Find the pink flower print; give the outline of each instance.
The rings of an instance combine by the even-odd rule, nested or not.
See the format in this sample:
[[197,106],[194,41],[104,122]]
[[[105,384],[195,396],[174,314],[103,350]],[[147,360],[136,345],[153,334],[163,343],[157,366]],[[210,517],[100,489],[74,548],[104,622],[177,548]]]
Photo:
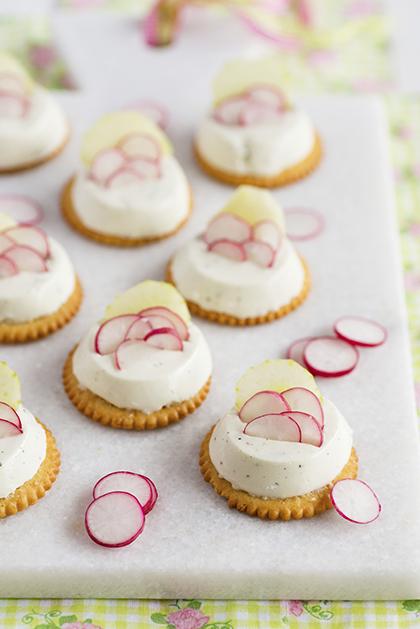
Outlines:
[[61,627],[61,629],[103,629],[97,625],[96,625],[89,623],[76,622],[73,622],[69,623],[64,623]]
[[408,271],[404,274],[404,278],[406,290],[410,292],[414,292],[420,290],[420,274],[414,271]]
[[31,62],[35,67],[43,69],[47,68],[53,64],[57,57],[56,51],[52,46],[46,45],[33,45],[30,51],[30,58]]
[[295,617],[301,616],[304,611],[303,605],[301,601],[296,600],[292,600],[288,602],[288,610],[292,615],[297,616]]
[[180,610],[179,610],[172,613],[167,616],[167,620],[169,624],[173,625],[177,629],[199,629],[205,625],[209,621],[209,617],[204,615],[198,610],[190,608],[185,608]]

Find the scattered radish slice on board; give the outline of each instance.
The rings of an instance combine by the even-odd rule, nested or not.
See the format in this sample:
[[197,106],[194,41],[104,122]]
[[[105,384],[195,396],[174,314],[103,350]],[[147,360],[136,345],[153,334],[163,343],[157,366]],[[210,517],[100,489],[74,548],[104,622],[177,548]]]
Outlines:
[[101,496],[91,502],[86,511],[85,518],[85,527],[90,538],[96,543],[105,547],[115,548],[127,546],[136,540],[143,530],[145,518],[140,502],[135,496],[129,493],[120,491],[114,491]]
[[111,492],[120,491],[129,493],[135,496],[140,503],[142,507],[144,515],[150,512],[156,502],[150,479],[140,474],[128,471],[117,471],[106,475],[96,482],[93,491],[93,495],[94,499]]
[[299,339],[293,342],[289,347],[286,354],[287,358],[295,361],[301,365],[306,367],[304,360],[304,355],[303,357],[304,350],[309,341],[314,337],[304,337],[306,338]]
[[247,103],[247,97],[236,96],[231,98],[226,99],[220,104],[216,108],[213,113],[214,119],[218,122],[225,125],[239,125],[239,121],[240,115],[244,107]]
[[227,239],[235,242],[242,243],[251,239],[252,233],[251,226],[244,220],[227,212],[225,212],[215,217],[209,224],[204,235],[204,239],[207,244],[211,244],[217,241]]
[[288,404],[290,409],[294,411],[300,411],[308,414],[314,417],[322,429],[324,426],[324,412],[320,400],[313,392],[306,388],[302,387],[294,387],[280,393]]
[[7,229],[3,234],[14,242],[14,243],[30,247],[39,253],[43,258],[47,258],[49,255],[49,246],[48,239],[44,231],[39,228],[39,227],[27,225],[21,225]]
[[95,157],[92,164],[90,172],[94,179],[101,183],[109,179],[112,175],[123,167],[125,163],[125,157],[121,150],[114,148],[106,149],[99,152]]
[[157,315],[165,317],[169,320],[178,333],[178,334],[183,341],[188,340],[189,336],[188,328],[186,324],[182,318],[176,313],[170,309],[166,307],[162,306],[154,306],[156,307],[151,307],[141,310],[138,314],[143,317],[148,317],[153,315]]
[[144,180],[144,177],[140,173],[133,169],[128,166],[124,166],[118,170],[111,175],[105,182],[105,186],[109,188],[115,188],[127,186],[132,185]]
[[252,229],[252,238],[253,240],[262,242],[271,246],[275,252],[279,248],[281,240],[281,233],[279,228],[277,224],[270,220],[264,220],[255,224]]
[[274,414],[278,414],[291,408],[283,395],[273,391],[265,390],[267,391],[261,391],[255,394],[243,404],[239,412],[240,419],[245,423],[247,423],[256,418],[265,415]]
[[44,211],[40,204],[30,198],[23,195],[1,194],[0,197],[0,211],[12,217],[15,221],[21,225],[34,225],[40,222],[44,216]]
[[285,108],[287,104],[286,99],[283,93],[278,90],[273,86],[269,85],[257,85],[247,90],[247,94],[252,101],[268,106],[275,109],[281,109]]
[[14,261],[0,254],[0,278],[12,277],[12,276],[16,275],[19,271],[18,267]]
[[263,268],[268,268],[273,266],[275,260],[276,254],[275,250],[269,245],[263,242],[253,241],[248,241],[243,244],[245,251],[247,259],[253,262],[259,266]]
[[128,135],[121,140],[118,145],[119,148],[128,159],[143,159],[155,162],[159,161],[161,154],[161,150],[156,140],[152,137],[146,134],[132,134]]
[[13,424],[22,432],[22,425],[21,420],[17,412],[8,404],[4,402],[0,402],[0,419],[5,420]]
[[293,411],[284,411],[282,415],[291,419],[298,425],[301,432],[301,442],[319,447],[323,444],[323,434],[321,426],[313,416],[307,413],[291,410]]
[[183,342],[174,328],[160,328],[151,330],[146,336],[144,340],[146,344],[163,350],[180,351],[183,349]]
[[315,375],[327,377],[338,377],[343,376],[351,372],[356,366],[358,362],[359,356],[358,350],[354,346],[343,340],[336,337],[330,337],[327,336],[314,338],[308,342],[304,350],[304,361],[309,370]]
[[301,431],[299,425],[292,418],[282,414],[268,414],[256,418],[247,423],[244,427],[243,432],[246,435],[281,441],[296,442],[301,442]]
[[361,524],[367,524],[372,522],[379,517],[381,510],[381,505],[376,494],[366,482],[358,479],[343,479],[336,482],[332,488],[330,495],[333,506],[339,515],[345,519],[354,523]]
[[138,316],[129,327],[125,335],[124,340],[143,340],[149,331],[153,329],[153,326],[151,322],[148,318]]
[[127,333],[130,328],[138,319],[138,315],[122,315],[111,318],[102,323],[97,332],[94,341],[95,351],[99,354],[104,355],[114,352],[120,344],[125,338]]
[[387,331],[382,325],[374,321],[362,317],[346,316],[337,320],[334,325],[334,331],[339,337],[353,344],[368,347],[373,347],[378,346],[384,343],[387,337]]
[[144,158],[135,158],[129,162],[129,167],[137,173],[143,179],[152,179],[159,178],[161,174],[159,162],[151,161]]
[[287,235],[291,240],[300,241],[312,239],[319,235],[324,230],[324,218],[318,211],[304,208],[291,208],[285,210],[286,218]]
[[209,244],[208,250],[217,254],[221,256],[235,261],[242,262],[246,260],[246,252],[244,246],[240,243],[236,242],[226,239],[220,239]]
[[48,269],[42,256],[34,249],[25,245],[13,245],[10,249],[5,251],[3,255],[15,264],[19,271],[38,272],[46,272]]

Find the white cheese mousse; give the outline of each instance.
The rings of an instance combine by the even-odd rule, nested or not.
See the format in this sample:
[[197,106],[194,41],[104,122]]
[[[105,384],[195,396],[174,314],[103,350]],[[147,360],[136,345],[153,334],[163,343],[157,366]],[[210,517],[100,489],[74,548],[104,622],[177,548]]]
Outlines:
[[76,279],[74,270],[70,260],[62,245],[52,238],[48,238],[50,252],[50,256],[46,261],[47,271],[39,272],[20,271],[15,275],[0,279],[0,321],[4,323],[20,323],[30,321],[40,317],[49,315],[55,312],[67,301],[74,290]]
[[283,242],[272,267],[263,268],[251,261],[236,261],[208,251],[206,243],[200,238],[196,238],[179,249],[172,259],[171,270],[173,281],[177,288],[186,299],[199,305],[204,309],[232,315],[243,318],[263,315],[276,310],[289,303],[301,293],[305,280],[305,270],[299,256],[289,241]]
[[322,487],[333,481],[345,466],[350,457],[352,448],[352,432],[347,422],[331,401],[323,399],[324,421],[323,444],[319,447],[305,443],[286,442],[245,435],[243,431],[245,425],[240,419],[236,411],[232,410],[217,423],[210,440],[209,449],[210,458],[220,477],[230,482],[234,489],[242,490],[250,494],[261,498],[282,499],[302,495]]
[[44,88],[36,87],[30,97],[30,104],[29,109],[25,116],[19,117],[0,116],[0,170],[23,166],[43,159],[53,153],[63,145],[69,133],[68,123],[65,115],[52,95]]
[[275,122],[250,124],[249,126],[231,125],[221,124],[211,114],[203,120],[196,134],[196,147],[201,157],[209,164],[226,172],[238,175],[251,175],[265,177],[278,175],[283,171],[297,164],[310,155],[313,150],[316,140],[316,133],[313,125],[308,115],[301,110],[293,109],[286,112]]
[[86,170],[80,170],[77,174],[72,187],[72,202],[75,211],[84,225],[90,229],[105,234],[131,238],[156,237],[173,232],[189,215],[191,199],[188,181],[178,161],[172,155],[164,155],[161,160],[161,175],[157,178],[146,179],[113,188],[105,187],[94,181]]
[[95,351],[94,341],[99,325],[94,326],[82,340],[73,355],[73,372],[81,387],[89,390],[119,408],[138,410],[148,414],[170,405],[181,402],[195,396],[211,376],[212,362],[209,348],[201,331],[193,324],[189,326],[190,338],[183,342],[183,348],[180,352],[155,348],[144,343],[136,361],[129,368],[117,369],[114,354],[100,355]]
[[26,482],[34,477],[41,465],[46,455],[47,444],[45,431],[30,412],[25,408],[21,406],[16,409],[21,420],[23,432],[12,436],[0,438],[0,499],[6,498]]

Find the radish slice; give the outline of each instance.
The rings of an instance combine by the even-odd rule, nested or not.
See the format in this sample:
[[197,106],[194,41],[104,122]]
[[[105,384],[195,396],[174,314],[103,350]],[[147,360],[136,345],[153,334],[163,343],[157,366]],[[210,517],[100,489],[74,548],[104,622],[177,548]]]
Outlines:
[[3,256],[10,260],[15,264],[19,271],[36,272],[45,272],[48,270],[45,262],[42,256],[34,249],[25,245],[12,245],[12,247],[4,252]]
[[165,130],[169,123],[169,114],[166,108],[158,103],[150,101],[139,101],[130,105],[127,109],[135,109],[139,111],[150,119],[162,129]]
[[160,166],[158,162],[151,161],[144,158],[137,158],[129,162],[129,167],[137,173],[139,174],[142,179],[152,179],[159,178],[161,174]]
[[146,479],[149,483],[151,488],[152,494],[152,502],[150,507],[150,511],[153,509],[155,505],[158,498],[158,494],[156,486],[152,480],[148,477],[145,477]]
[[100,183],[106,182],[112,175],[123,167],[125,163],[125,157],[121,150],[114,148],[106,149],[99,152],[95,157],[91,167],[91,174],[95,180],[96,180]]
[[377,495],[367,483],[358,479],[343,479],[336,482],[332,488],[330,495],[333,506],[339,515],[345,519],[354,523],[361,524],[367,524],[372,522],[378,518],[382,508]]
[[146,344],[163,350],[180,351],[183,349],[183,344],[181,339],[175,329],[166,327],[152,330],[147,334],[144,340]]
[[301,443],[309,444],[318,447],[322,446],[323,440],[323,434],[321,426],[313,416],[307,413],[296,411],[285,411],[280,415],[286,416],[296,422],[300,429],[301,433]]
[[288,348],[286,356],[287,358],[295,361],[301,365],[306,367],[304,360],[304,352],[305,348],[308,343],[314,337],[304,337],[306,338],[299,339],[293,342]]
[[189,333],[187,325],[179,315],[170,309],[163,306],[158,306],[154,307],[151,307],[141,310],[138,314],[143,317],[149,317],[153,315],[159,315],[164,317],[170,321],[172,325],[176,330],[181,339],[184,341],[189,339]]
[[336,321],[334,325],[334,331],[339,337],[353,344],[368,347],[373,347],[378,346],[384,343],[387,337],[387,331],[382,325],[374,321],[361,317],[347,316],[349,317],[343,317]]
[[236,96],[231,98],[226,99],[214,110],[213,115],[214,119],[218,122],[225,125],[239,125],[240,114],[247,103],[247,98],[240,96]]
[[96,482],[93,491],[93,495],[94,499],[111,492],[121,491],[129,493],[135,496],[140,503],[142,507],[144,515],[150,512],[156,502],[153,488],[150,479],[140,474],[128,471],[117,471],[106,475]]
[[325,336],[312,339],[307,344],[304,350],[304,361],[306,365],[315,375],[327,377],[338,377],[343,376],[351,372],[356,366],[359,358],[359,354],[356,347],[341,339],[334,337]]
[[267,244],[262,242],[252,241],[248,241],[243,244],[246,253],[247,259],[264,268],[268,268],[273,266],[275,260],[276,254],[274,250],[271,246]]
[[143,340],[148,332],[153,329],[152,323],[149,319],[141,317],[136,317],[132,324],[129,327],[127,331],[123,340]]
[[4,233],[0,233],[0,255],[5,251],[10,248],[14,244],[13,240],[7,237]]
[[299,426],[293,418],[282,414],[268,414],[254,419],[247,423],[242,432],[247,435],[280,441],[297,442],[301,442],[301,431]]
[[257,85],[247,90],[247,93],[250,99],[255,102],[276,109],[287,109],[287,101],[285,95],[274,87],[270,85]]
[[118,491],[114,491],[99,497],[91,502],[85,513],[85,527],[90,538],[96,543],[105,547],[115,548],[127,546],[136,540],[144,528],[145,518],[141,505],[138,499],[130,493]]
[[287,235],[291,240],[300,241],[308,240],[316,237],[324,230],[324,218],[318,211],[304,208],[293,208],[285,210],[287,227]]
[[138,183],[144,179],[142,175],[135,170],[130,168],[129,166],[125,166],[120,169],[112,174],[105,182],[105,186],[109,188],[115,188],[129,186]]
[[0,94],[0,117],[15,118],[21,118],[25,116],[28,110],[29,104],[27,100],[24,97],[12,94],[8,94],[4,92]]
[[273,109],[262,104],[250,102],[244,106],[239,116],[239,124],[242,126],[248,126],[258,124],[265,124],[276,123],[281,117],[283,113],[279,110]]
[[23,433],[22,428],[11,422],[5,419],[0,419],[0,438],[5,438],[9,437],[16,436]]
[[14,261],[0,254],[0,277],[1,279],[14,276],[20,271]]
[[281,394],[288,404],[290,409],[294,411],[300,411],[308,414],[314,417],[322,429],[324,426],[324,412],[320,400],[313,392],[306,388],[302,387],[294,387],[281,392]]
[[138,315],[120,315],[105,321],[99,328],[96,334],[94,342],[95,351],[102,355],[109,354],[115,351],[120,344],[125,338],[127,333],[130,328],[138,319]]
[[47,258],[49,255],[49,246],[48,239],[44,231],[38,227],[27,225],[23,225],[21,226],[17,226],[6,230],[3,234],[12,240],[15,244],[24,245],[30,247],[39,253],[43,258]]
[[167,328],[173,328],[176,332],[176,329],[169,318],[163,315],[148,315],[145,317],[141,314],[139,321],[147,321],[150,325],[149,331],[152,329],[159,329],[164,327]]
[[118,346],[114,353],[115,367],[119,370],[123,370],[129,368],[137,363],[139,359],[144,358],[145,346],[144,341],[138,340],[123,340]]
[[18,223],[22,225],[34,225],[40,222],[44,216],[44,211],[40,204],[30,198],[23,195],[1,194],[0,197],[0,211],[10,216]]
[[215,217],[209,224],[203,238],[207,244],[211,244],[216,241],[227,239],[235,242],[242,243],[251,239],[252,235],[252,230],[250,225],[244,220],[228,212],[224,212]]
[[136,158],[157,162],[161,156],[161,150],[159,145],[154,138],[146,134],[131,134],[124,137],[118,144],[118,146],[127,159],[138,159]]
[[25,90],[24,86],[20,80],[15,74],[4,72],[0,73],[0,92],[23,97],[25,96]]
[[241,262],[245,261],[247,257],[245,249],[243,245],[239,243],[226,239],[221,239],[211,243],[208,247],[208,250],[226,258],[236,261]]
[[22,433],[22,425],[21,420],[17,412],[11,406],[4,402],[0,402],[0,419],[5,420],[15,425]]
[[283,395],[273,391],[266,390],[258,392],[245,402],[238,413],[241,420],[245,423],[247,423],[256,418],[264,415],[277,414],[290,410],[290,407]]
[[277,251],[280,245],[281,241],[281,233],[279,228],[277,224],[270,220],[264,220],[257,223],[253,226],[252,233],[252,239],[256,241],[262,242],[270,246],[275,251]]

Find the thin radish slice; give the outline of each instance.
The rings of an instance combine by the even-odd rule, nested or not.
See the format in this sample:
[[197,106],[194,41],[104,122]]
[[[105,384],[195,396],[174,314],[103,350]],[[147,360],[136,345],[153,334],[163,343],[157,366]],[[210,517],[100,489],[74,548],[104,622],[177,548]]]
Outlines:
[[306,365],[315,375],[327,377],[338,377],[343,376],[351,372],[356,366],[359,358],[359,354],[356,347],[343,340],[336,337],[330,337],[326,336],[312,339],[307,344],[304,350],[304,361]]
[[131,367],[137,363],[139,359],[144,358],[145,346],[146,348],[144,341],[140,340],[124,340],[119,345],[114,353],[115,368],[119,370],[123,370]]
[[247,435],[280,441],[297,442],[301,442],[301,431],[299,426],[296,421],[292,418],[282,414],[269,414],[253,419],[244,426],[243,433]]
[[250,225],[244,220],[228,212],[224,212],[216,216],[209,224],[204,235],[204,239],[207,244],[212,244],[213,242],[225,239],[236,242],[241,243],[251,239],[252,235],[252,230]]
[[256,418],[265,415],[274,414],[278,414],[291,408],[285,398],[280,394],[274,391],[266,390],[255,394],[244,403],[238,414],[241,420],[245,423],[247,423]]
[[257,85],[247,90],[247,94],[250,99],[255,102],[261,104],[268,106],[274,109],[278,109],[283,110],[287,108],[287,100],[285,96],[282,92],[271,85]]
[[271,246],[274,251],[277,251],[280,245],[281,241],[281,232],[278,225],[274,221],[268,220],[264,220],[255,224],[252,229],[252,239],[256,241],[262,242]]
[[152,161],[142,158],[137,158],[129,161],[129,167],[137,173],[139,174],[142,179],[155,179],[160,177],[161,173],[159,162]]
[[243,244],[246,254],[248,260],[250,260],[259,266],[263,268],[268,268],[273,266],[275,260],[276,254],[275,250],[269,245],[263,242],[252,241],[248,241]]
[[18,267],[14,261],[6,257],[7,256],[0,255],[0,279],[2,279],[16,275],[19,271]]
[[159,495],[155,484],[149,477],[145,477],[145,478],[149,483],[151,488],[152,494],[152,502],[150,507],[150,511],[153,509],[157,501]]
[[105,182],[105,186],[110,189],[128,186],[139,183],[145,179],[140,173],[133,169],[132,170],[129,166],[125,166],[113,173]]
[[242,126],[248,126],[258,124],[269,124],[278,122],[282,116],[282,112],[279,110],[273,109],[262,104],[248,102],[243,108],[239,116],[239,124]]
[[184,341],[189,339],[189,332],[188,328],[186,324],[183,320],[178,314],[166,307],[162,306],[154,306],[156,307],[151,307],[141,310],[138,314],[143,317],[149,317],[153,315],[158,315],[167,318],[171,323],[171,324],[176,330],[181,339]]
[[25,88],[20,79],[15,74],[4,72],[0,73],[0,92],[22,97],[25,97]]
[[231,98],[226,99],[216,107],[213,113],[213,116],[216,121],[222,124],[231,126],[235,125],[239,125],[240,114],[247,103],[247,97],[236,96]]
[[291,208],[285,210],[286,217],[287,235],[291,240],[298,241],[308,240],[316,237],[323,231],[325,223],[322,215],[319,211],[303,208]]
[[223,257],[236,261],[241,262],[245,261],[247,257],[245,249],[243,245],[239,243],[226,239],[221,239],[211,243],[208,247],[208,250],[217,254]]
[[154,162],[159,162],[161,155],[161,150],[159,145],[154,138],[146,134],[134,134],[136,133],[125,136],[118,144],[118,146],[127,159],[138,159],[142,158]]
[[2,92],[4,93],[0,93],[0,117],[15,118],[23,118],[26,114],[28,110],[29,104],[27,100],[23,97],[17,95],[9,94]]
[[171,327],[167,328],[152,329],[146,336],[144,340],[146,344],[162,350],[179,351],[183,350],[183,342],[174,328]]
[[0,438],[4,438],[21,435],[23,432],[22,428],[18,426],[14,423],[5,419],[0,419]]
[[281,394],[293,411],[300,411],[308,414],[314,417],[322,429],[324,426],[324,412],[320,400],[313,392],[306,388],[302,387],[294,387],[281,392]]
[[11,239],[14,243],[30,247],[39,253],[44,259],[48,257],[50,252],[49,249],[49,244],[47,236],[43,230],[36,226],[24,225],[20,225],[8,229],[2,234],[8,237],[7,238]]
[[349,316],[341,318],[334,323],[334,330],[337,336],[353,344],[368,347],[374,347],[383,344],[387,338],[387,331],[380,323],[362,317]]
[[4,252],[3,256],[10,260],[15,264],[19,271],[36,272],[46,272],[48,269],[42,256],[34,249],[25,245],[12,245],[12,247]]
[[0,233],[0,255],[14,244],[13,240],[7,237],[4,233]]
[[40,222],[44,216],[44,211],[40,204],[34,200],[24,195],[2,194],[0,196],[0,212],[4,213],[12,217],[15,221],[21,225],[34,225]]
[[138,319],[138,315],[120,315],[107,320],[100,326],[96,334],[94,342],[95,351],[99,354],[104,355],[109,354],[115,351],[122,341],[123,342],[129,329]]
[[169,115],[168,111],[165,107],[158,103],[151,101],[138,101],[132,104],[126,108],[129,109],[134,109],[141,112],[144,115],[150,119],[162,129],[165,130],[169,123]]
[[307,337],[296,340],[288,348],[286,356],[287,358],[295,361],[301,365],[306,367],[304,360],[304,351],[308,342],[314,337]]
[[333,506],[339,515],[351,522],[358,524],[369,524],[378,518],[382,508],[378,497],[371,487],[364,481],[357,479],[343,479],[336,482],[332,488],[330,495]]
[[104,183],[108,179],[125,165],[125,157],[121,150],[114,148],[108,148],[110,149],[105,149],[99,152],[95,157],[90,170],[92,177],[100,183]]
[[13,407],[4,402],[0,402],[0,419],[8,421],[18,427],[21,432],[22,430],[22,425],[21,420],[18,414]]
[[323,434],[321,426],[313,416],[307,413],[292,410],[294,411],[285,411],[281,414],[296,422],[300,429],[301,433],[301,443],[304,443],[318,447],[321,447],[323,440]]
[[143,340],[149,331],[153,329],[152,324],[148,318],[136,317],[132,324],[129,327],[127,331],[123,340]]
[[150,512],[153,507],[155,502],[154,495],[150,479],[140,474],[128,471],[117,471],[106,475],[96,482],[93,491],[93,498],[96,499],[103,495],[111,492],[120,491],[129,493],[135,496],[140,503],[142,507],[144,515]]
[[90,538],[96,543],[104,547],[115,548],[127,546],[136,540],[144,528],[145,518],[141,505],[138,499],[130,493],[119,491],[114,491],[103,495],[92,501],[85,512],[85,527]]

